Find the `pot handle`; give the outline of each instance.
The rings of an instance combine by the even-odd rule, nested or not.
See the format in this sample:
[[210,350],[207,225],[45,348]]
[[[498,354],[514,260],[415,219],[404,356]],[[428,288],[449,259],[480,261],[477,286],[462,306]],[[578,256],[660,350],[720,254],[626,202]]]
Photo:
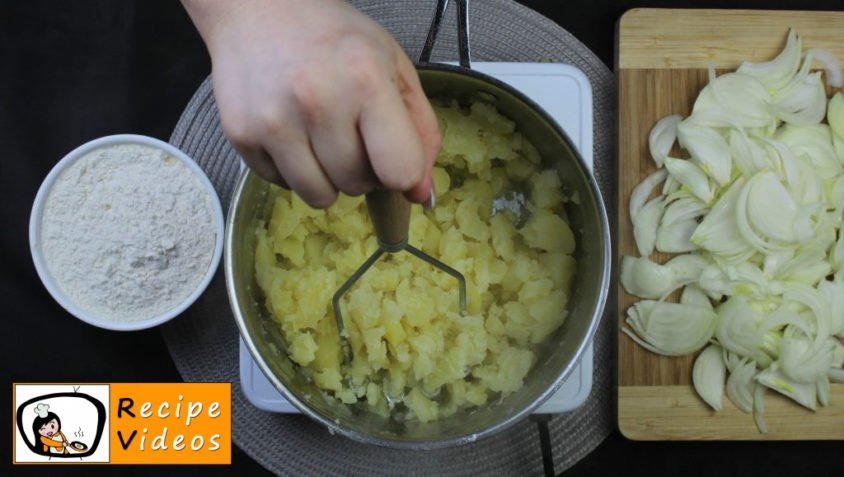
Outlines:
[[[456,0],[457,6],[458,51],[460,67],[471,68],[471,54],[469,40],[469,11],[468,0]],[[433,50],[440,28],[443,19],[447,10],[449,0],[437,0],[437,4],[422,51],[419,58],[419,63],[430,63]]]

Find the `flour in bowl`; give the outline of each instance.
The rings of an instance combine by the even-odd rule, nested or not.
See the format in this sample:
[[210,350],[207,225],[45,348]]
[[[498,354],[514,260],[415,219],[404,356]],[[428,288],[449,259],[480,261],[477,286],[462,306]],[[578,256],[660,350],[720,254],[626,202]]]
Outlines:
[[57,177],[45,202],[41,222],[41,249],[48,269],[65,295],[79,307],[103,319],[115,321],[135,321],[161,315],[183,302],[200,284],[211,263],[217,239],[214,210],[207,191],[195,173],[179,160],[156,148],[134,144],[120,144],[96,149],[78,159]]

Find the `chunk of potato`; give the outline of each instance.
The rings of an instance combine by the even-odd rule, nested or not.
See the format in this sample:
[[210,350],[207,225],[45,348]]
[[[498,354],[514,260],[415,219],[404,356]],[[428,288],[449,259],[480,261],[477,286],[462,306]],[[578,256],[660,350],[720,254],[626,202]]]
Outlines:
[[562,185],[559,176],[555,170],[545,170],[538,174],[531,182],[531,201],[539,208],[553,209],[562,204],[563,198]]
[[533,247],[550,252],[558,252],[566,254],[571,254],[574,249],[575,243],[573,234],[569,226],[561,217],[546,209],[540,209],[534,211],[527,223],[519,232],[528,246]]
[[317,348],[317,345],[310,332],[303,332],[301,333],[295,333],[291,343],[288,349],[291,358],[297,363],[302,366],[306,366],[313,362]]

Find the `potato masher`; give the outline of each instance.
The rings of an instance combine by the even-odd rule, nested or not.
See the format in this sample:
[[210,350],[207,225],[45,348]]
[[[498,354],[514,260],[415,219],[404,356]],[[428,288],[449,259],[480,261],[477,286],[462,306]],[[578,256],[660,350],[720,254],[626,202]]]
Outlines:
[[391,191],[379,188],[367,193],[365,198],[369,215],[378,241],[378,248],[346,281],[335,293],[332,301],[335,318],[340,338],[344,362],[352,362],[352,353],[343,319],[340,302],[343,296],[384,253],[395,253],[406,251],[457,279],[459,284],[459,313],[465,316],[466,308],[466,284],[464,276],[458,271],[408,243],[410,219],[410,205],[401,192]]

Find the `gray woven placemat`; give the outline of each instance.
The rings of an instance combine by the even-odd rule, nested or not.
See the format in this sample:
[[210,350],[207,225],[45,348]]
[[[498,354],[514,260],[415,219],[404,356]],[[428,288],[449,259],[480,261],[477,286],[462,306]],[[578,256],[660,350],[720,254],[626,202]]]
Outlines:
[[[342,437],[330,435],[327,430],[303,416],[273,414],[258,410],[247,402],[241,391],[238,370],[238,336],[226,295],[221,270],[205,294],[182,316],[163,327],[163,334],[175,363],[185,381],[232,382],[233,442],[273,473],[289,475],[485,475],[541,475],[543,471],[540,444],[535,424],[527,420],[486,440],[458,448],[420,452],[392,450],[359,444]],[[595,173],[612,217],[615,202],[614,153],[614,76],[594,54],[562,28],[534,11],[508,0],[475,0],[471,5],[471,39],[475,61],[526,61],[552,60],[576,66],[587,75],[593,88]],[[588,400],[579,410],[554,416],[550,426],[556,473],[568,468],[600,444],[614,427],[613,348],[614,344],[613,317],[614,304],[611,300],[595,338],[593,388]],[[169,141],[199,162],[215,186],[225,209],[228,205],[238,170],[238,157],[223,136],[209,80],[205,81],[191,99]],[[358,0],[353,3],[392,32],[413,58],[421,49],[433,8],[434,0]],[[440,34],[434,54],[434,60],[456,60],[456,28],[452,11]]]

